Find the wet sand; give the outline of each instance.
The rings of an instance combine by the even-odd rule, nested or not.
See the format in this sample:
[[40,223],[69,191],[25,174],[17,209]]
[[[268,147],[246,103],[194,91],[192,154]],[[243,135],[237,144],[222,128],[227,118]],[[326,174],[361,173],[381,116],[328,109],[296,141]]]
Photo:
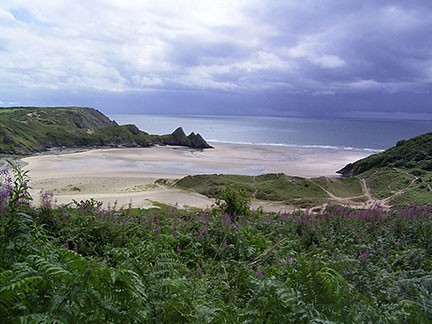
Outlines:
[[[76,200],[94,198],[108,204],[112,204],[117,200],[119,206],[147,207],[152,205],[152,200],[174,205],[204,208],[211,207],[214,201],[201,195],[159,185],[154,183],[157,179],[168,179],[174,181],[187,175],[202,174],[232,174],[253,175],[282,172],[289,175],[305,177],[330,176],[339,176],[334,172],[347,164],[370,155],[372,152],[357,150],[328,149],[320,148],[305,148],[213,143],[214,149],[200,150],[178,147],[122,148],[100,149],[74,153],[41,155],[24,158],[23,162],[27,163],[24,169],[28,170],[31,178],[32,194],[36,203],[40,200],[40,190],[53,191],[59,204],[67,203]],[[285,206],[275,203],[255,201],[252,206],[256,208],[261,205],[268,211],[290,210],[290,206]]]

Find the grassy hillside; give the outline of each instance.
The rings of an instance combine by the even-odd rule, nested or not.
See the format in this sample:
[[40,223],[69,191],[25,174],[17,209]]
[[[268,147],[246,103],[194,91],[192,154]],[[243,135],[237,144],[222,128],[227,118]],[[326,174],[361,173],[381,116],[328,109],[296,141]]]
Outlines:
[[354,178],[317,178],[309,179],[298,177],[292,177],[281,173],[279,174],[268,174],[256,176],[226,175],[198,175],[185,177],[176,182],[175,186],[183,189],[197,192],[212,198],[218,198],[225,187],[232,187],[236,189],[244,189],[255,199],[261,200],[278,201],[290,205],[305,207],[325,204],[329,201],[334,200],[333,195],[343,199],[353,197],[358,203],[365,200],[362,196],[362,189],[358,179]]
[[[197,192],[211,198],[220,198],[223,190],[227,187],[238,189],[243,189],[253,198],[258,200],[275,201],[298,207],[320,206],[330,201],[340,204],[348,204],[361,205],[368,201],[377,201],[386,206],[410,206],[432,202],[432,172],[415,169],[410,170],[395,168],[377,168],[363,173],[359,176],[351,177],[331,178],[323,177],[307,179],[299,177],[293,177],[282,174],[268,174],[256,176],[226,175],[196,175],[183,178],[174,183],[176,187],[190,191]],[[362,188],[362,181],[365,187]]]
[[408,140],[401,140],[393,147],[385,151],[368,157],[347,165],[342,169],[337,172],[345,176],[355,176],[372,169],[388,167],[393,167],[409,169],[416,168],[427,171],[432,171],[432,132],[421,135]]
[[381,201],[389,205],[413,205],[432,202],[432,133],[427,133],[408,140],[399,141],[395,146],[383,152],[379,153],[349,164],[337,172],[346,177],[351,177],[362,179],[369,190],[372,197]]
[[211,147],[198,135],[192,134],[188,136],[178,130],[172,134],[160,136],[152,135],[140,130],[135,125],[119,125],[95,109],[78,107],[59,107],[51,108],[29,107],[18,107],[14,108],[0,108],[0,153],[19,154],[27,154],[45,150],[49,148],[60,147],[118,146],[137,146],[144,147],[156,144],[179,145],[201,148]]
[[417,169],[391,168],[378,168],[367,171],[356,177],[366,180],[365,182],[372,196],[377,199],[381,199],[391,205],[413,206],[419,204],[432,203],[432,172],[425,171]]

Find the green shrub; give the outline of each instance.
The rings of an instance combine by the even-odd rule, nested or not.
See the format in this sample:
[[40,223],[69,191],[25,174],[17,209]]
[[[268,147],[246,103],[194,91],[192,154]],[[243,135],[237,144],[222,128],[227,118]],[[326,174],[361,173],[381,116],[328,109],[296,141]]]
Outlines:
[[221,199],[225,201],[225,204],[223,204],[223,209],[225,213],[232,215],[236,214],[237,215],[248,215],[250,212],[251,196],[243,189],[237,190],[231,187],[226,187],[224,191],[221,194]]

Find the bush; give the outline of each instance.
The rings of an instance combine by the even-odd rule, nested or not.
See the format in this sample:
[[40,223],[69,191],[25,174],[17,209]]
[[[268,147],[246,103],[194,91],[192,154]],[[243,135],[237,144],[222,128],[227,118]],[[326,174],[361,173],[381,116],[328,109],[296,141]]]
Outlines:
[[226,187],[224,191],[223,191],[220,198],[226,202],[222,205],[224,212],[231,215],[248,215],[250,212],[251,196],[243,189],[237,190],[231,187]]

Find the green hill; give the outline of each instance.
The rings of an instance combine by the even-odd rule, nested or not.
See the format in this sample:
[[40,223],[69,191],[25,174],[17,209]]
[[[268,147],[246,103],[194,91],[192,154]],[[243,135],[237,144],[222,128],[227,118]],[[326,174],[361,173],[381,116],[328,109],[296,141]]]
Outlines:
[[148,147],[156,144],[188,146],[195,148],[211,148],[199,134],[192,133],[187,137],[180,127],[174,133],[166,135],[152,135],[140,130],[134,125],[119,125],[98,111],[92,108],[74,107],[55,107],[51,108],[33,107],[15,107],[13,108],[0,108],[0,153],[13,154],[28,154],[47,150],[51,148],[64,147],[94,147],[105,146]]
[[[300,177],[294,177],[286,175],[282,173],[276,174],[266,174],[255,176],[233,175],[214,174],[210,175],[199,175],[187,176],[175,182],[174,186],[182,189],[199,193],[211,198],[220,198],[223,190],[227,187],[244,190],[254,199],[266,201],[274,201],[298,207],[318,206],[325,204],[329,201],[333,201],[337,203],[346,202],[351,202],[360,203],[365,201],[360,183],[357,178],[330,178],[322,177],[309,179]],[[163,183],[163,179],[158,182]]]
[[336,172],[348,177],[358,175],[372,169],[388,167],[393,167],[411,169],[415,168],[425,171],[432,171],[432,132],[430,132],[413,138],[408,140],[401,140],[393,147],[385,151],[368,157],[347,165],[342,169]]

